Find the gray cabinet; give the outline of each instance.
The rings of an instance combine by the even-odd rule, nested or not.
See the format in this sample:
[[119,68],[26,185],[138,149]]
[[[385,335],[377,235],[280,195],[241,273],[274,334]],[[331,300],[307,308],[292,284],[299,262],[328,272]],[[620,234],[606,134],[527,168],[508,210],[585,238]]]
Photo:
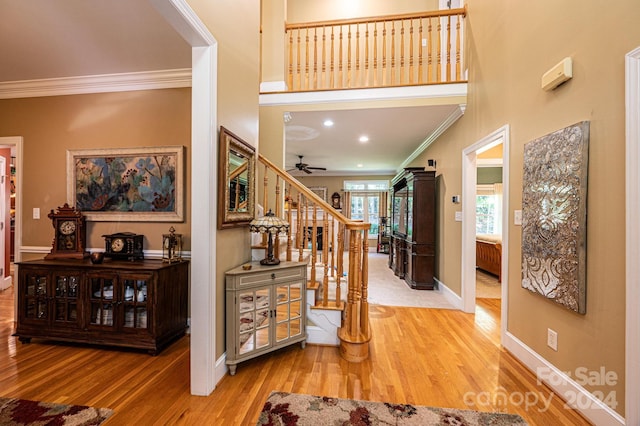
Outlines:
[[307,336],[306,329],[306,280],[307,264],[303,262],[282,262],[276,266],[264,266],[257,262],[250,262],[250,270],[240,266],[226,272],[226,363],[229,367],[231,376],[235,374],[238,363],[289,345],[300,342],[304,349]]

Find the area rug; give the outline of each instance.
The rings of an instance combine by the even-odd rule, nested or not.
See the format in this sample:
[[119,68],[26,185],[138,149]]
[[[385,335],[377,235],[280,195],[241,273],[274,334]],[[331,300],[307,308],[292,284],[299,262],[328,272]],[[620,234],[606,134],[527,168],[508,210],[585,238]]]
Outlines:
[[482,426],[486,425],[499,426],[528,425],[520,416],[514,414],[494,413],[389,403],[364,401],[334,398],[282,392],[272,392],[266,402],[257,422],[257,426],[263,426],[334,425],[348,426],[389,425],[399,426],[418,425],[422,426],[437,425]]
[[14,398],[0,398],[0,426],[23,426],[27,425],[48,426],[97,426],[104,422],[107,418],[113,414],[113,410],[102,408],[41,402]]

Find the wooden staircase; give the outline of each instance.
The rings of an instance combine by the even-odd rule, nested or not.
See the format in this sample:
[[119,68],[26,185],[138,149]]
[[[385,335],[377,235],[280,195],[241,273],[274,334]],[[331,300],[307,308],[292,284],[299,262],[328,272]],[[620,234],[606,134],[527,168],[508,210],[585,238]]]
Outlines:
[[[370,224],[359,221],[353,221],[343,215],[293,177],[259,154],[257,159],[264,166],[262,195],[264,211],[271,210],[290,224],[287,234],[278,236],[274,246],[275,256],[283,260],[308,261],[307,308],[309,343],[338,345],[344,359],[353,362],[359,362],[368,358],[368,350],[370,338],[369,315],[367,298],[368,286],[368,244],[367,240]],[[271,183],[271,179],[275,174],[275,183]],[[282,193],[281,188],[283,184],[286,190]],[[253,248],[263,246],[257,243]]]

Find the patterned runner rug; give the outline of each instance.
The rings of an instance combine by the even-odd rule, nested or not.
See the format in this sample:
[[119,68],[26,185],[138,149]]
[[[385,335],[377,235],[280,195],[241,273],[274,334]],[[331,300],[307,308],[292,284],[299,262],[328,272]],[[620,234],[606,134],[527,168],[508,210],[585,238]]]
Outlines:
[[102,408],[95,408],[91,407],[50,403],[11,398],[0,398],[0,426],[48,425],[67,426],[97,426],[104,422],[109,416],[113,414],[113,410]]
[[422,426],[435,425],[453,425],[476,426],[486,425],[499,426],[528,425],[520,416],[514,414],[494,413],[399,404],[342,399],[281,392],[272,392],[266,402],[256,425],[284,426],[311,425],[315,426],[322,425],[356,425],[360,426],[373,425],[418,425]]

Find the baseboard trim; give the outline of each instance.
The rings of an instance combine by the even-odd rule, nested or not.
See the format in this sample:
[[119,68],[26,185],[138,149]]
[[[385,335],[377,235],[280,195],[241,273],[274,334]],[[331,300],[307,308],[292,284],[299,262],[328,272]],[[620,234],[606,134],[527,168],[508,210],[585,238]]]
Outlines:
[[463,305],[462,298],[445,285],[445,284],[436,278],[434,278],[438,286],[438,291],[441,291],[445,297],[456,309],[461,310],[463,309]]
[[[543,382],[549,387],[560,397],[566,401],[566,405],[579,412],[590,421],[597,425],[625,425],[625,419],[611,408],[605,404],[588,391],[567,374],[561,371],[509,332],[506,332],[503,344],[506,349],[537,376],[539,381]],[[545,377],[541,377],[539,373],[543,373]]]
[[[21,253],[44,254],[48,254],[51,250],[51,246],[22,246],[16,249]],[[144,250],[144,255],[145,259],[161,259],[163,255],[162,250]],[[90,247],[85,249],[90,252],[103,252],[105,247],[95,248]],[[190,259],[191,255],[190,251],[182,251],[181,256],[185,259]]]
[[227,373],[228,372],[228,368],[226,364],[226,353],[227,352],[223,353],[221,357],[216,360],[215,367],[215,384],[217,387],[217,385]]

